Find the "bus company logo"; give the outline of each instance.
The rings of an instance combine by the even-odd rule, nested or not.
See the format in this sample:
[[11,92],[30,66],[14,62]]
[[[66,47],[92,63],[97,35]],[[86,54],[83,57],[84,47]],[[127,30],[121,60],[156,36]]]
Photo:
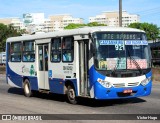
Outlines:
[[30,70],[29,72],[31,76],[34,75],[35,75],[35,70],[33,65],[31,65]]
[[73,67],[71,66],[63,66],[63,70],[73,70]]
[[27,67],[24,65],[22,67],[22,73],[29,73],[29,68],[25,68]]
[[2,120],[7,121],[9,121],[13,120],[11,121],[16,120],[22,121],[27,120],[42,120],[42,116],[36,115],[2,115]]
[[11,115],[2,115],[2,120],[12,120]]

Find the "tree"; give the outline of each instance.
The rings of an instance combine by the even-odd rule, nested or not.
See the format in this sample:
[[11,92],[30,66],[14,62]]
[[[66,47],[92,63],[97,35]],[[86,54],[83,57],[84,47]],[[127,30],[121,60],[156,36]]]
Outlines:
[[76,24],[72,23],[70,24],[63,29],[74,29],[86,26],[86,24]]
[[146,23],[131,23],[129,26],[129,27],[134,28],[140,29],[145,31],[147,36],[148,40],[152,40],[155,41],[158,37],[159,33],[160,35],[159,31],[160,33],[160,28],[157,27],[157,25]]
[[19,36],[20,36],[20,33],[16,30],[15,30],[11,24],[9,25],[5,25],[1,23],[0,24],[0,51],[5,51],[5,45],[6,47],[5,43],[6,45],[6,40],[8,37]]
[[93,23],[83,24],[76,24],[72,23],[65,27],[64,29],[74,29],[87,26],[89,27],[98,26],[108,26],[104,24],[100,24],[97,22],[91,22]]
[[88,23],[87,26],[91,27],[96,26],[108,26],[104,24],[100,24],[97,22],[90,22],[92,23]]

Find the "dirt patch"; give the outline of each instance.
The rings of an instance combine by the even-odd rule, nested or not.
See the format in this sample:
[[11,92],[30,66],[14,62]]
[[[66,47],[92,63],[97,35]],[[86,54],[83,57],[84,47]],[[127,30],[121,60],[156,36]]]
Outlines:
[[160,82],[160,68],[152,68],[153,78],[152,76],[153,81],[158,82]]
[[0,74],[5,74],[6,72],[5,71],[6,67],[4,66],[0,66]]

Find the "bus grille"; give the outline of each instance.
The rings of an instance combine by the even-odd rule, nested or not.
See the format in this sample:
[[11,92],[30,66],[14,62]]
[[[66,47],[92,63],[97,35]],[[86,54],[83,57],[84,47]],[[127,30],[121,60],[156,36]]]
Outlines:
[[116,88],[125,87],[125,83],[120,83],[116,84],[114,84],[112,85]]
[[114,82],[113,87],[117,88],[126,87],[134,87],[139,85],[139,82],[133,82],[131,83],[115,83]]
[[128,83],[128,86],[131,87],[138,86],[139,84],[139,82],[131,82],[133,83]]

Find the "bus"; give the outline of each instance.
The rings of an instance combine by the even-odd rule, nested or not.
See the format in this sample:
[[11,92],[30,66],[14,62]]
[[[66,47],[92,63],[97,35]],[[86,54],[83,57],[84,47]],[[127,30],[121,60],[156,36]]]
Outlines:
[[5,65],[6,63],[6,53],[4,52],[0,52],[0,65]]
[[151,68],[151,52],[147,41],[145,32],[141,30],[129,28],[100,26],[101,27],[87,27],[69,30],[58,31],[32,35],[8,38],[6,42],[6,52],[7,56],[6,69],[6,73],[7,83],[12,86],[22,88],[24,89],[24,95],[29,98],[35,91],[62,94],[66,95],[68,102],[74,104],[78,103],[78,98],[81,97],[92,98],[98,100],[115,99],[139,97],[149,95],[151,92],[152,81],[151,79],[152,75]]

